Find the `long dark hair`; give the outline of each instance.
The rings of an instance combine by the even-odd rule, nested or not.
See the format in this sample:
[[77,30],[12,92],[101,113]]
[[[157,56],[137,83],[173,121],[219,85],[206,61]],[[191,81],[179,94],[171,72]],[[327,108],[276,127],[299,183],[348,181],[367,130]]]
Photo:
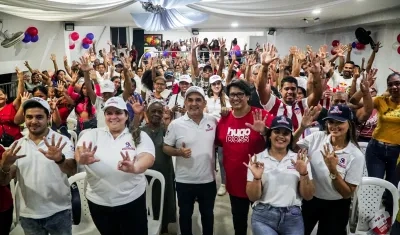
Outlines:
[[[271,149],[271,139],[270,141],[271,135],[273,130],[271,129],[267,129],[266,134],[266,149]],[[293,134],[291,131],[291,136],[290,141],[286,149],[288,152],[289,150],[293,151],[292,146],[293,148]]]
[[[221,82],[221,90],[218,95],[218,96],[220,99],[221,107],[226,107],[226,97],[227,97],[224,91],[225,88]],[[211,86],[213,85],[211,84],[210,83],[209,88],[207,92],[208,97],[211,98],[213,96],[213,92]]]
[[[360,149],[360,147],[357,140],[357,136],[356,125],[353,121],[349,120],[348,119],[349,128],[346,134],[346,141],[349,142],[353,143],[356,147]],[[328,127],[328,122],[326,122],[325,125],[325,131],[328,136],[330,133]]]
[[[79,94],[79,98],[77,100],[75,104],[75,109],[77,106],[77,105],[83,102],[84,102],[85,98],[88,98],[88,103],[86,109],[88,113],[89,117],[91,117],[93,116],[92,109],[93,104],[92,103],[89,97],[85,97],[83,93],[83,89],[85,85],[86,84],[82,84]],[[94,86],[92,82],[91,85],[93,90],[94,90]]]
[[131,122],[130,123],[128,111],[124,110],[125,114],[128,115],[128,118],[126,122],[126,126],[129,128],[129,132],[131,133],[133,141],[134,141],[134,144],[136,147],[140,144],[141,140],[141,136],[140,138],[141,132],[141,128],[140,130],[139,126],[135,126],[133,121]]

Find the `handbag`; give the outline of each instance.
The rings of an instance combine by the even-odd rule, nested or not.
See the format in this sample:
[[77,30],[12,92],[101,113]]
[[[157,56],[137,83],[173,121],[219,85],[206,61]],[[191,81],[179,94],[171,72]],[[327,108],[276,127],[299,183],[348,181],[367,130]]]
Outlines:
[[71,195],[72,215],[73,223],[75,225],[79,225],[81,220],[81,201],[80,194],[78,186],[76,182],[75,182],[70,185]]
[[0,142],[4,147],[8,147],[12,145],[11,144],[15,141],[15,138],[12,136],[6,133],[5,130],[4,125],[2,125],[2,128],[3,132],[0,138]]

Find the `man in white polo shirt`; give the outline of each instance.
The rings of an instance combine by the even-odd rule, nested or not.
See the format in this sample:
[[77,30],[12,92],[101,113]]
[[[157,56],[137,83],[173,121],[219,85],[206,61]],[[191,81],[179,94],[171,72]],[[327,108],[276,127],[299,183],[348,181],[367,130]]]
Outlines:
[[168,103],[168,107],[174,114],[174,119],[176,119],[180,117],[186,113],[186,110],[184,104],[185,98],[185,94],[188,88],[191,86],[192,80],[190,76],[185,74],[186,75],[181,75],[179,79],[179,93],[177,94],[172,95]]
[[97,111],[96,114],[97,122],[97,126],[98,128],[106,126],[104,112],[102,112],[102,111],[104,107],[104,103],[110,98],[114,96],[115,92],[115,86],[113,82],[109,80],[106,80],[101,83],[101,89],[102,97],[96,96],[95,106]]
[[216,194],[215,170],[215,158],[214,141],[217,122],[216,118],[203,112],[206,105],[204,90],[196,86],[192,86],[186,91],[185,98],[185,105],[187,112],[185,115],[171,122],[169,126],[164,141],[164,152],[168,155],[173,156],[177,156],[176,163],[176,189],[178,198],[180,230],[182,235],[192,235],[192,216],[196,197],[199,204],[199,208],[201,215],[202,227],[203,235],[213,235],[214,212],[213,212]]
[[71,235],[72,231],[71,206],[71,199],[70,188],[67,176],[75,174],[77,167],[74,157],[74,147],[68,138],[50,129],[47,124],[50,118],[50,107],[47,101],[40,98],[35,97],[24,102],[23,107],[26,125],[29,131],[28,135],[14,142],[11,148],[4,152],[2,156],[0,172],[0,185],[7,185],[13,178],[17,178],[19,183],[18,192],[20,196],[20,222],[25,234],[30,235],[46,234]]

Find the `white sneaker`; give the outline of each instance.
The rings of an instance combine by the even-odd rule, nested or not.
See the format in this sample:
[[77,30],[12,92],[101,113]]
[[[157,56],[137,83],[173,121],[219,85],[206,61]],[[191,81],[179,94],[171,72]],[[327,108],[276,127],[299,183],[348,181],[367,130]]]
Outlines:
[[220,196],[224,196],[226,193],[226,189],[225,184],[221,184],[218,190],[217,195]]

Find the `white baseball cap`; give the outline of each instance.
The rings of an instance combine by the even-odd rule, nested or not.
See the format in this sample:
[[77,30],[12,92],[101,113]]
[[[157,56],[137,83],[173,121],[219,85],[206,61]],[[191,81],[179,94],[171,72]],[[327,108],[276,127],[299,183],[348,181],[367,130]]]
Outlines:
[[106,80],[102,82],[101,85],[101,93],[112,92],[116,91],[115,90],[115,86],[114,83],[110,80]]
[[218,81],[222,81],[222,78],[218,75],[212,75],[209,79],[210,84],[212,84]]
[[127,109],[126,102],[122,99],[124,98],[118,97],[111,97],[105,102],[103,110],[105,111],[108,107],[114,107],[121,110],[125,110],[128,111]]
[[179,78],[179,82],[186,82],[190,84],[191,82],[192,84],[192,80],[190,76],[185,74],[183,76],[182,74]]
[[33,103],[37,103],[41,105],[44,108],[50,113],[51,113],[51,109],[49,103],[41,98],[37,97],[33,97],[29,99],[24,102],[22,106],[25,112],[25,109],[26,105]]
[[185,99],[190,95],[188,94],[194,93],[198,93],[205,98],[205,94],[203,89],[201,87],[195,86],[190,86],[192,87],[188,88],[185,94]]

